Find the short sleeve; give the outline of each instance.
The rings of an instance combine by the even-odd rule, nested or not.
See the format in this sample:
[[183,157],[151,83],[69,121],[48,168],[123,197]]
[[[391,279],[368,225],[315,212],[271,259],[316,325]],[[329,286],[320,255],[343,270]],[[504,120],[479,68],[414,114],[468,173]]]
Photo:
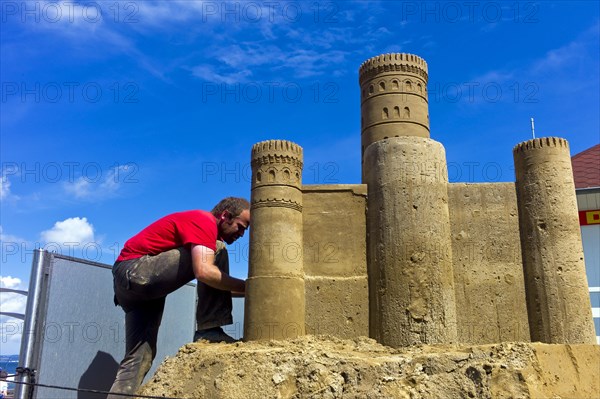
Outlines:
[[187,212],[182,212],[176,222],[177,233],[182,245],[187,246],[191,246],[192,244],[201,245],[216,251],[217,231],[216,221],[213,215],[207,212],[199,211],[189,211]]

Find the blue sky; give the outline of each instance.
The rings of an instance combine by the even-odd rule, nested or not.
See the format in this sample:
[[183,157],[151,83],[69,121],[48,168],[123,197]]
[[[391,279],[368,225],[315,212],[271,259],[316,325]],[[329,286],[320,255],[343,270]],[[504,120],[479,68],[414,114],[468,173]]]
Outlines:
[[[256,141],[286,138],[303,146],[305,157],[304,184],[360,183],[360,130],[358,68],[364,60],[385,52],[409,52],[423,57],[428,63],[431,137],[445,145],[451,182],[513,181],[512,147],[531,137],[530,118],[535,117],[536,136],[561,136],[570,142],[572,155],[600,142],[599,4],[595,1],[565,2],[394,2],[312,1],[308,2],[136,1],[108,2],[0,1],[0,6],[1,30],[0,151],[2,166],[0,220],[2,245],[1,286],[27,289],[32,249],[39,246],[110,264],[125,241],[152,221],[171,212],[189,209],[209,209],[225,195],[250,196],[249,150]],[[232,271],[237,277],[247,277],[247,237],[231,247]],[[11,294],[0,294],[3,311],[23,310],[24,299]],[[18,353],[15,337],[1,343],[0,353]]]

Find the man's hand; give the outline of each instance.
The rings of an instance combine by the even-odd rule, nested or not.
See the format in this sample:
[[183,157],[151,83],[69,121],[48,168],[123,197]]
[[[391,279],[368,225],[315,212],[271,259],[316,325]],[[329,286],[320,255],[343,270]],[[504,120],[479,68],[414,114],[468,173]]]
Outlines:
[[215,254],[213,250],[201,245],[192,245],[191,251],[192,259],[192,265],[195,277],[200,281],[214,288],[223,290],[236,292],[241,294],[245,292],[245,281],[233,277],[221,271],[214,263]]

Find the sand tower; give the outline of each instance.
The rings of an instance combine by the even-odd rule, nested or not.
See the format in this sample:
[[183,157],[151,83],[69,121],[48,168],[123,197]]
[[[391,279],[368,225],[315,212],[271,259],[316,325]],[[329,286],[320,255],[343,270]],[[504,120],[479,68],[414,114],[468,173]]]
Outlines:
[[252,148],[252,180],[251,203],[252,225],[250,232],[250,251],[249,274],[246,289],[244,337],[249,340],[294,338],[305,333],[305,293],[303,263],[303,231],[301,178],[303,162],[303,153],[301,147],[291,142],[279,140],[270,140],[255,144]]
[[428,75],[426,62],[420,57],[409,54],[386,54],[369,59],[362,64],[359,71],[359,80],[361,92],[361,136],[362,154],[371,143],[390,137],[405,136],[415,136],[429,138],[430,134],[427,95],[427,87]]
[[584,262],[571,160],[567,141],[561,138],[547,137],[519,143],[513,150],[514,155],[523,265],[526,286],[528,315],[532,341],[539,341],[547,343],[576,344],[583,343],[592,344],[596,342]]
[[419,57],[409,54],[385,54],[367,60],[360,66],[359,79],[361,94],[363,182],[368,185],[368,211],[367,215],[370,318],[370,335],[381,343],[395,347],[426,343],[448,343],[456,341],[457,331],[451,248],[445,151],[441,144],[429,138],[429,122],[426,84],[428,79],[427,63]]

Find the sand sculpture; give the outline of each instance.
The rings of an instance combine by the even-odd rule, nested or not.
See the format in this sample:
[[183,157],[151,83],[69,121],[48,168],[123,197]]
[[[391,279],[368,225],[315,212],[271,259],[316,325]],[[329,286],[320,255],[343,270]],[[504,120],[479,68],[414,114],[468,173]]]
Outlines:
[[449,184],[444,146],[430,138],[427,89],[428,71],[425,60],[412,54],[384,54],[365,61],[360,67],[361,113],[363,184],[329,185],[301,185],[303,148],[293,142],[274,140],[257,143],[252,149],[252,226],[250,238],[250,266],[247,286],[244,335],[247,340],[294,338],[309,333],[351,338],[368,335],[386,346],[401,347],[417,344],[482,344],[512,341],[572,344],[596,342],[585,273],[568,143],[564,139],[551,137],[522,142],[513,149],[516,183]]
[[516,183],[448,183],[444,146],[430,138],[427,93],[428,69],[424,60],[411,54],[388,54],[369,59],[360,67],[363,184],[302,185],[303,150],[298,144],[272,139],[253,145],[249,276],[246,289],[244,341],[233,344],[198,342],[183,346],[174,358],[167,359],[140,393],[155,396],[209,398],[435,398],[478,397],[485,398],[598,397],[600,346],[595,344],[568,145],[563,138],[541,138],[518,144],[514,149]]

